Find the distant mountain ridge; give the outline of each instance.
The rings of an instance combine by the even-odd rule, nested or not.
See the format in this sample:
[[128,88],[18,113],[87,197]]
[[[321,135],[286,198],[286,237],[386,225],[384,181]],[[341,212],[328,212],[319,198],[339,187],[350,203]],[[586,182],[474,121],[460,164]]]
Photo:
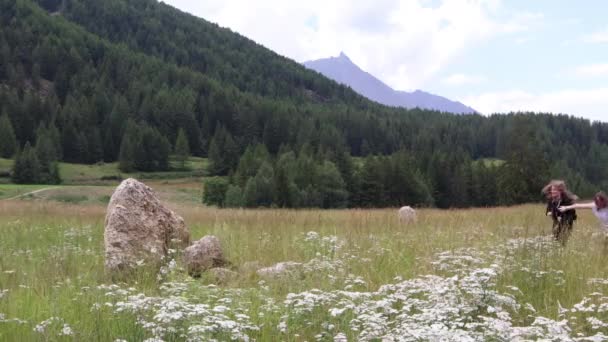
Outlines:
[[393,89],[372,75],[355,65],[342,51],[339,56],[304,62],[303,64],[308,68],[316,71],[340,83],[347,85],[360,94],[374,101],[390,106],[410,108],[420,107],[420,108],[460,114],[464,114],[477,113],[474,109],[459,102],[450,100],[446,98],[419,90],[412,92],[398,91]]

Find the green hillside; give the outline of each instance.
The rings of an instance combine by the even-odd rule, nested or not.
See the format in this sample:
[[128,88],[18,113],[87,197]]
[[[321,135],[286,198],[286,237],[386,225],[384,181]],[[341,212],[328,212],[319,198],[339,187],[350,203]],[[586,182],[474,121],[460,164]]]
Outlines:
[[[407,203],[440,207],[507,204],[539,200],[538,190],[551,177],[566,178],[576,192],[587,195],[604,186],[608,177],[608,125],[561,115],[522,113],[488,116],[474,115],[458,116],[430,111],[395,109],[372,103],[346,88],[233,32],[153,0],[16,0],[0,0],[0,157],[14,158],[20,148],[18,182],[57,182],[57,172],[71,180],[70,171],[56,166],[57,161],[76,164],[116,163],[122,173],[172,172],[169,157],[173,152],[180,129],[184,131],[190,155],[209,158],[208,174],[228,177],[236,205],[319,206],[393,206]],[[249,162],[257,145],[262,148],[257,162]],[[266,192],[264,196],[245,199],[249,182],[249,193]],[[506,163],[473,163],[473,161],[499,159]],[[363,162],[353,162],[350,157],[361,157]]]

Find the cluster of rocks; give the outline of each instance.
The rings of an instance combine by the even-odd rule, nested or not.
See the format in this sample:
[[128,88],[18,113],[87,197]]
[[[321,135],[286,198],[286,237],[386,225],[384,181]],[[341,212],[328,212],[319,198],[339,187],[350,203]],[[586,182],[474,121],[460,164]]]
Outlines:
[[[163,205],[150,187],[134,179],[130,178],[125,180],[117,187],[110,200],[106,214],[104,236],[106,270],[112,274],[123,273],[133,270],[142,265],[153,265],[159,267],[169,259],[170,251],[183,249],[182,258],[187,272],[194,277],[199,277],[206,272],[218,282],[225,282],[236,276],[235,272],[229,269],[230,265],[223,252],[219,239],[214,236],[208,235],[191,244],[190,233],[182,217]],[[270,277],[289,272],[301,264],[291,262],[283,262],[270,267],[258,268],[257,263],[249,263],[243,267],[251,269],[255,266],[257,274],[263,277]]]

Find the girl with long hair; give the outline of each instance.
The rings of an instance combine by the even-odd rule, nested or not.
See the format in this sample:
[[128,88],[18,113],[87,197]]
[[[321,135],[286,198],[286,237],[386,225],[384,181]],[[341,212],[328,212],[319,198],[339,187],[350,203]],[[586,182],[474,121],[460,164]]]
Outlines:
[[[542,191],[547,200],[547,204],[546,215],[551,217],[553,221],[552,232],[555,239],[565,244],[572,230],[573,224],[577,217],[574,208],[569,208],[579,198],[568,190],[565,182],[561,180],[553,180],[545,186]],[[560,207],[567,208],[563,210],[559,210]]]

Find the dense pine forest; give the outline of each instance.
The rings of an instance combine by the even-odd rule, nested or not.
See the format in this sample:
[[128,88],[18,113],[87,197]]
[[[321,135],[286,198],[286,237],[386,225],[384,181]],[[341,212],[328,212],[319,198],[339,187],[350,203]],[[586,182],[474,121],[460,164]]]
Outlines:
[[56,161],[79,163],[118,162],[122,171],[153,171],[169,169],[168,155],[209,157],[210,166],[206,183],[204,202],[224,206],[333,207],[379,207],[406,204],[444,208],[512,204],[540,200],[540,187],[551,178],[564,178],[580,196],[587,196],[602,188],[608,190],[608,124],[561,115],[530,113],[461,116],[417,109],[409,110],[381,106],[332,81],[237,34],[153,0],[0,0],[0,157],[16,159],[12,177],[18,183],[60,183]]

